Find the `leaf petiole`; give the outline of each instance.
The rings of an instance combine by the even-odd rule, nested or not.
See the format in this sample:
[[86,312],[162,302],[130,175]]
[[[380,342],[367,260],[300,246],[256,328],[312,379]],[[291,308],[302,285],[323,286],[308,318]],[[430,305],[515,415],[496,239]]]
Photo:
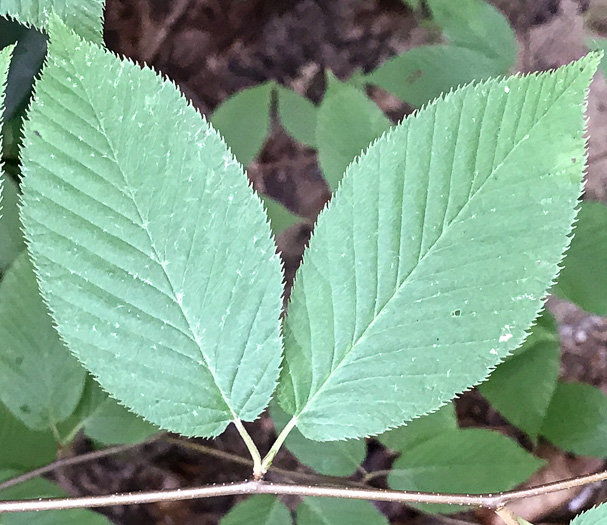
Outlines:
[[297,419],[294,415],[288,423],[280,433],[277,438],[270,450],[264,458],[261,464],[261,475],[263,476],[267,471],[270,467],[276,455],[289,434],[297,424]]

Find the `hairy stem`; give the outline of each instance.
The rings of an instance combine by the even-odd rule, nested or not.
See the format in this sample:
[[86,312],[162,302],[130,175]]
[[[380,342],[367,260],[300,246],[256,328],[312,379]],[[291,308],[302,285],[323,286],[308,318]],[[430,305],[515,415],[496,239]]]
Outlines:
[[270,450],[264,458],[261,467],[262,475],[266,473],[273,461],[276,455],[280,449],[286,439],[288,435],[295,426],[297,422],[296,416],[291,418],[291,419],[279,435]]

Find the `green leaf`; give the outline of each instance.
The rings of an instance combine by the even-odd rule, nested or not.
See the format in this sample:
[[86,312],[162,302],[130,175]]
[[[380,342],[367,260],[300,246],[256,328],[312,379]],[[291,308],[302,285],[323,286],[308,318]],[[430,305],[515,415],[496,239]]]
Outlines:
[[210,119],[213,126],[223,137],[236,158],[242,165],[246,166],[257,156],[267,137],[269,131],[271,94],[274,86],[273,82],[267,82],[257,86],[245,89],[228,98],[216,109]]
[[346,524],[351,525],[388,525],[388,521],[384,515],[369,501],[326,498],[316,498],[306,497],[297,508],[296,515],[296,521],[297,525],[342,525]]
[[301,217],[293,213],[279,202],[267,196],[260,196],[265,208],[274,235],[277,235],[291,226],[301,221]]
[[300,142],[312,148],[316,148],[316,127],[318,108],[308,99],[300,95],[294,91],[278,85],[277,91],[278,93],[278,109],[280,118],[283,125],[290,135]]
[[607,522],[607,504],[603,503],[595,507],[580,514],[571,521],[570,525],[600,525]]
[[502,73],[506,72],[515,62],[518,50],[516,36],[507,19],[502,13],[489,3],[482,0],[460,0],[456,2],[449,0],[429,0],[428,5],[436,22],[442,29],[444,34],[455,46],[468,48],[476,50],[495,60]]
[[356,156],[374,140],[390,127],[391,123],[375,103],[359,90],[330,76],[331,81],[318,111],[316,135],[317,140],[319,161],[330,188],[334,192],[343,176],[346,168]]
[[560,367],[560,343],[555,320],[549,312],[545,311],[523,346],[519,349],[492,373],[489,380],[478,387],[481,393],[508,421],[525,432],[535,441],[538,434],[556,386]]
[[115,400],[109,397],[100,404],[86,420],[84,424],[84,430],[88,437],[104,445],[114,445],[128,443],[135,443],[143,441],[158,432],[158,428],[137,416],[121,405]]
[[280,316],[282,304],[282,271],[263,208],[243,172],[218,135],[170,83],[146,68],[142,69],[78,38],[59,22],[51,24],[50,58],[39,82],[24,133],[22,218],[43,293],[64,341],[111,395],[153,424],[186,435],[213,436],[221,433],[233,419],[253,420],[265,409],[276,384],[281,356]]
[[42,301],[28,253],[23,251],[8,270],[0,284],[0,398],[7,407],[30,428],[37,430],[51,428],[68,417],[75,409],[82,394],[86,373],[82,366],[63,344],[53,326],[48,310]]
[[3,0],[0,4],[0,15],[11,17],[21,23],[46,32],[48,29],[51,13],[58,15],[64,23],[82,37],[92,42],[102,44],[103,14],[105,0]]
[[595,54],[554,72],[492,81],[476,86],[469,86],[433,103],[382,137],[348,169],[342,185],[319,219],[295,282],[285,324],[285,357],[279,395],[282,408],[296,417],[298,427],[308,439],[333,440],[376,434],[432,411],[486,377],[491,369],[522,343],[526,331],[540,309],[567,242],[580,191],[585,156],[583,106],[588,85],[599,59]]
[[[342,441],[324,442],[313,441],[306,438],[295,428],[289,434],[285,442],[286,448],[303,464],[324,475],[344,477],[352,475],[358,468],[366,456],[367,448],[364,439]],[[277,434],[281,432],[287,424],[290,418],[285,412],[281,410],[277,403],[270,403],[270,412]]]
[[448,45],[429,45],[416,47],[390,59],[367,76],[367,82],[377,85],[390,92],[414,107],[420,107],[442,94],[464,84],[503,74],[502,69],[496,61],[491,59],[481,52],[473,49]]
[[[77,509],[70,510],[16,513],[12,514],[2,514],[0,525],[111,525],[110,521],[103,515],[89,510]],[[10,488],[0,492],[0,500],[16,500],[55,497],[67,497],[67,493],[55,484],[45,479],[37,478]],[[16,476],[20,473],[15,471],[0,470],[0,482]]]
[[604,203],[586,201],[581,204],[577,222],[576,222],[573,239],[562,264],[563,268],[553,289],[553,293],[576,304],[584,310],[603,316],[607,315],[607,207]]
[[607,457],[607,396],[596,387],[581,383],[559,383],[555,391],[540,432],[549,441],[566,451],[584,456]]
[[269,495],[254,495],[235,505],[220,521],[220,525],[291,525],[293,522],[289,509],[279,500],[275,496]]
[[[403,490],[475,494],[508,490],[523,482],[543,465],[543,461],[531,455],[512,440],[499,433],[482,429],[462,429],[448,431],[407,450],[394,463],[392,472],[388,475],[388,484],[392,489]],[[463,508],[459,506],[435,505],[422,505],[421,508],[428,512],[457,512]]]
[[378,436],[379,441],[385,446],[390,449],[399,452],[404,452],[421,443],[435,437],[443,432],[455,430],[458,428],[454,405],[450,403],[442,407],[437,411],[413,420],[405,425],[398,427]]
[[[9,67],[14,46],[9,46],[0,50],[0,129],[1,131],[3,121],[5,94],[6,85]],[[4,175],[2,169],[2,161],[0,158],[0,206],[3,200]],[[6,248],[0,244],[0,263],[3,263],[6,258],[4,251]],[[0,223],[0,235],[2,235],[2,231],[5,227],[4,221]],[[0,133],[0,152],[2,152],[2,133]],[[0,207],[0,217],[5,213]],[[0,269],[4,268],[1,264]]]
[[16,43],[10,69],[9,82],[6,91],[6,103],[4,119],[8,122],[18,113],[22,112],[30,99],[34,78],[40,71],[46,52],[46,36],[34,29],[26,27],[14,21],[0,18],[0,48]]
[[101,388],[89,373],[86,378],[82,395],[74,412],[64,421],[57,425],[57,429],[60,442],[65,445],[69,444],[83,427],[88,420],[109,396]]
[[17,186],[10,177],[5,177],[3,183],[0,217],[0,271],[4,272],[17,256],[25,247],[21,225],[19,218],[18,203],[19,195]]
[[32,430],[27,427],[8,410],[4,405],[0,402],[0,444],[0,468],[13,468],[23,470],[30,470],[48,464],[55,459],[57,447],[51,431],[40,432]]

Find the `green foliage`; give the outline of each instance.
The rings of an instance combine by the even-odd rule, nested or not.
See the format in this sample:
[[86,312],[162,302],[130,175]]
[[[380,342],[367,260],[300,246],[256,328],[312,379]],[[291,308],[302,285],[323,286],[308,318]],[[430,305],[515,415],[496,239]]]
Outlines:
[[341,82],[333,76],[329,76],[329,85],[324,98],[318,112],[316,133],[319,161],[331,190],[335,191],[347,167],[358,154],[392,125],[373,101],[356,88]]
[[275,496],[267,495],[254,495],[234,506],[220,521],[220,525],[291,525],[293,522],[289,509],[279,500]]
[[541,429],[541,435],[557,446],[567,451],[584,456],[607,457],[607,396],[596,387],[581,383],[558,383]]
[[282,302],[282,274],[263,208],[240,168],[218,136],[169,82],[78,38],[58,22],[52,22],[49,61],[36,88],[36,97],[25,128],[23,163],[23,220],[42,288],[63,339],[108,392],[142,416],[161,427],[187,435],[214,436],[235,419],[254,420],[267,405],[276,383],[281,353],[279,318]]
[[607,522],[607,504],[602,504],[584,512],[579,515],[572,521],[570,525],[601,525]]
[[[524,481],[534,472],[543,465],[543,461],[531,455],[513,441],[497,432],[480,429],[463,429],[447,431],[403,451],[401,456],[397,459],[388,478],[388,484],[392,489],[405,490],[460,493],[491,493],[510,489]],[[455,512],[461,510],[460,506],[426,505],[421,507],[430,512]]]
[[532,439],[536,439],[545,416],[557,383],[560,361],[560,344],[555,320],[546,310],[539,319],[525,343],[511,356],[493,372],[488,382],[479,385],[479,390],[506,419],[529,435]]
[[68,417],[74,410],[80,399],[86,375],[85,370],[64,346],[52,325],[51,317],[41,299],[33,270],[27,252],[23,251],[16,259],[0,284],[0,365],[2,369],[0,376],[0,398],[5,405],[30,428],[40,430],[51,428]]
[[430,0],[428,4],[435,20],[451,44],[441,44],[420,46],[394,57],[378,68],[367,75],[367,81],[380,86],[415,107],[420,107],[441,94],[461,85],[506,73],[514,63],[517,53],[516,37],[506,18],[490,4],[481,0]]
[[[29,513],[3,514],[0,518],[0,525],[30,525],[34,523],[38,525],[110,525],[111,523],[105,516],[88,510],[78,510],[50,511],[43,513]],[[53,483],[44,479],[34,479],[27,482],[0,492],[0,500],[19,499],[32,499],[44,497],[63,497],[67,496],[66,492]],[[0,482],[13,477],[20,472],[5,470],[0,470]]]
[[496,63],[481,52],[474,49],[445,45],[429,45],[416,47],[405,53],[395,56],[367,75],[368,82],[377,85],[390,92],[414,107],[420,107],[442,94],[464,84],[498,75],[502,72]]
[[256,157],[265,141],[269,131],[271,94],[274,86],[273,82],[267,82],[257,86],[245,89],[225,100],[215,111],[210,120],[213,126],[224,138],[237,160],[242,164],[246,166]]
[[283,125],[290,135],[300,142],[308,146],[313,148],[317,147],[316,138],[316,127],[318,108],[308,99],[291,90],[281,86],[277,86],[279,116]]
[[372,503],[366,501],[319,498],[305,498],[298,507],[296,513],[296,518],[297,525],[317,525],[321,523],[324,525],[388,525],[388,521]]
[[557,283],[552,291],[557,295],[575,303],[585,310],[601,315],[607,315],[607,276],[606,272],[607,264],[607,207],[604,203],[584,201],[581,205],[575,228],[575,234],[570,247],[563,262],[563,269],[560,274]]
[[4,405],[0,403],[0,444],[0,468],[12,468],[22,470],[32,469],[49,463],[55,459],[57,446],[51,431],[35,431],[28,428],[7,409]]
[[449,404],[442,407],[435,412],[411,421],[405,425],[398,427],[380,435],[378,438],[383,445],[392,450],[400,452],[405,452],[415,446],[439,435],[440,434],[458,429],[456,413],[453,404]]
[[[433,17],[449,43],[415,48],[367,75],[357,71],[346,84],[329,75],[327,93],[320,107],[272,81],[244,90],[224,102],[210,118],[217,131],[190,106],[171,83],[101,48],[100,2],[5,1],[0,10],[50,33],[49,56],[28,115],[23,149],[23,221],[40,287],[61,337],[92,374],[88,376],[58,337],[39,292],[19,228],[16,183],[6,179],[0,242],[0,354],[0,479],[48,462],[81,430],[99,444],[136,443],[162,428],[188,435],[215,436],[230,423],[257,419],[275,393],[282,356],[281,314],[283,277],[269,225],[275,234],[299,219],[277,203],[255,194],[241,168],[260,154],[274,110],[291,136],[318,151],[320,163],[335,196],[321,216],[295,283],[285,319],[284,361],[272,415],[277,431],[296,425],[283,444],[304,464],[323,474],[346,477],[356,471],[366,454],[365,436],[384,432],[377,439],[400,455],[388,480],[392,488],[470,493],[507,490],[529,476],[543,464],[508,438],[488,430],[459,429],[451,398],[481,381],[504,360],[479,389],[504,416],[535,439],[539,434],[574,453],[605,456],[606,395],[587,385],[557,385],[558,341],[554,321],[545,313],[518,350],[555,277],[579,199],[584,161],[584,95],[600,57],[594,55],[552,73],[489,81],[445,95],[396,127],[364,93],[366,82],[376,83],[417,107],[463,83],[505,73],[516,57],[516,39],[504,16],[481,0],[426,0]],[[592,311],[603,313],[602,287],[579,273],[602,272],[602,236],[607,227],[603,205],[585,203],[557,292]],[[297,523],[387,525],[387,519],[369,502],[305,498],[297,509]],[[14,55],[8,88],[21,95],[11,105],[3,138],[19,135],[22,108],[29,95],[29,81],[41,62],[41,35],[31,56]],[[221,523],[292,524],[291,511],[275,496],[254,496],[236,505]],[[0,523],[109,523],[102,516],[86,511],[2,516]],[[2,494],[4,498],[64,495],[55,485],[41,479]],[[12,47],[0,51],[0,86],[5,86]],[[48,14],[53,9],[81,38]],[[19,140],[10,141],[10,156],[15,159]]]
[[26,25],[42,30],[47,31],[51,13],[58,15],[65,23],[69,27],[85,39],[102,44],[102,18],[105,0],[2,0],[0,7],[0,15],[10,17]]
[[515,32],[510,26],[508,21],[502,13],[489,3],[483,0],[460,0],[456,2],[449,0],[427,0],[434,20],[441,28],[445,37],[455,46],[476,50],[484,54],[495,62],[502,72],[506,72],[515,62],[517,54],[517,45]]
[[[0,108],[2,109],[0,112],[0,129],[3,122],[5,91],[9,67],[14,46],[8,46],[0,51]],[[2,202],[4,181],[3,182],[4,176],[2,171],[0,171],[0,203]],[[0,151],[2,151],[2,136],[0,136]],[[5,261],[5,255],[0,254],[2,261]],[[2,245],[0,245],[0,249],[4,249]],[[0,164],[0,169],[2,168],[2,164]],[[2,222],[1,225],[6,224]]]
[[[19,196],[17,186],[10,177],[6,177],[2,181],[0,175],[0,185],[3,185],[1,196],[2,196],[0,218],[0,272],[4,272],[17,256],[25,247],[19,219],[17,203]],[[2,299],[0,296],[0,303]]]
[[157,432],[158,428],[143,420],[128,410],[113,399],[109,397],[103,401],[85,421],[83,427],[87,436],[104,445],[112,445],[128,443],[136,443],[145,440]]
[[266,196],[261,196],[261,199],[264,205],[267,216],[269,220],[272,231],[275,235],[277,235],[291,226],[301,221],[301,217],[300,217],[289,210],[284,206],[276,201]]
[[281,376],[279,398],[283,409],[296,417],[297,426],[305,437],[317,440],[333,440],[376,434],[433,410],[482,379],[524,340],[525,332],[541,308],[543,296],[556,275],[580,194],[584,152],[582,101],[598,62],[596,55],[549,74],[490,81],[479,86],[467,86],[425,108],[382,137],[349,167],[339,190],[320,217],[295,282],[285,324],[285,361]]
[[[324,475],[337,476],[350,476],[356,471],[366,456],[366,446],[365,441],[361,439],[355,440],[324,442],[313,441],[306,438],[296,429],[289,433],[284,446],[303,464]],[[285,412],[281,410],[277,403],[271,403],[271,414],[277,433],[281,432],[287,424],[290,418]]]
[[46,53],[46,37],[35,29],[25,27],[13,21],[0,18],[0,49],[16,43],[11,64],[10,80],[6,92],[6,105],[4,117],[8,122],[18,112],[24,108],[30,98],[34,76],[39,73]]

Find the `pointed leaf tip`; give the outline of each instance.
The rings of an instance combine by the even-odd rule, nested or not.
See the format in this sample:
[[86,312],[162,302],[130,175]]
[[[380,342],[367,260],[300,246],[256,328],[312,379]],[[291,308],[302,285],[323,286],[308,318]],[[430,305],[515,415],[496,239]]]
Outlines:
[[553,72],[490,81],[462,88],[436,101],[383,136],[347,169],[342,185],[320,217],[295,282],[285,324],[285,361],[278,398],[285,411],[298,417],[298,427],[308,439],[334,440],[375,434],[429,412],[480,381],[523,341],[526,331],[542,306],[542,300],[554,279],[568,239],[581,189],[585,153],[583,104],[591,77],[598,66],[598,55],[591,55]]
[[79,38],[58,21],[52,28],[48,62],[36,87],[36,93],[24,132],[22,218],[42,289],[63,339],[107,391],[132,410],[162,428],[188,435],[214,436],[222,431],[235,417],[247,421],[255,419],[267,405],[276,384],[281,356],[280,316],[282,304],[282,271],[262,205],[251,189],[248,180],[216,131],[189,105],[171,82],[165,81],[148,68],[141,68]]

